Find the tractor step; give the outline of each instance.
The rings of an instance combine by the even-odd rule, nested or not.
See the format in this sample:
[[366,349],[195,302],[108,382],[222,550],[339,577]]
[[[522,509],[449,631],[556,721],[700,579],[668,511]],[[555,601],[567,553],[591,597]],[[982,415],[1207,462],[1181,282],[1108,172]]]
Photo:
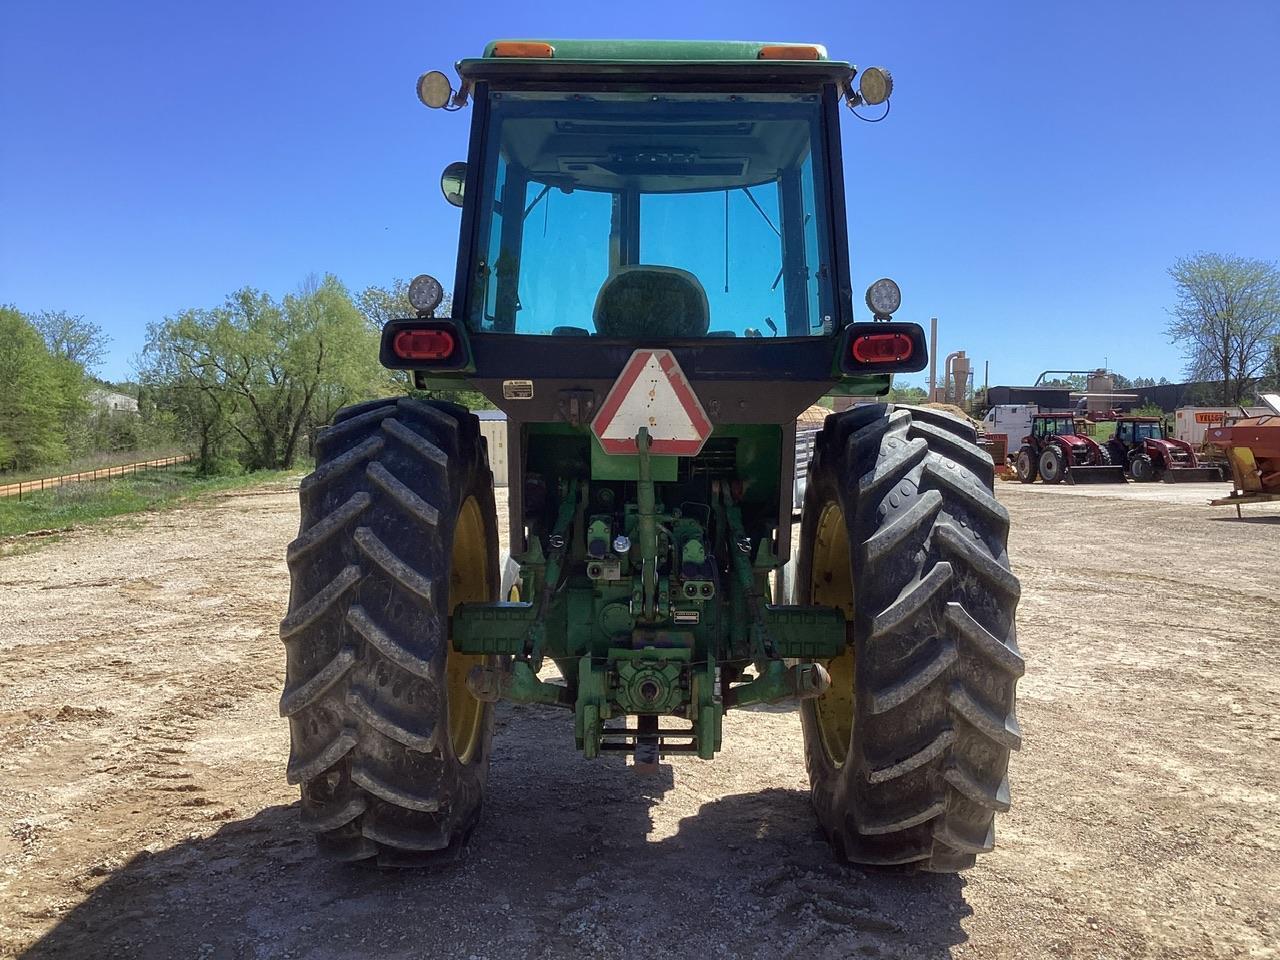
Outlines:
[[1116,465],[1110,466],[1072,466],[1067,471],[1067,483],[1078,484],[1127,483],[1124,467]]

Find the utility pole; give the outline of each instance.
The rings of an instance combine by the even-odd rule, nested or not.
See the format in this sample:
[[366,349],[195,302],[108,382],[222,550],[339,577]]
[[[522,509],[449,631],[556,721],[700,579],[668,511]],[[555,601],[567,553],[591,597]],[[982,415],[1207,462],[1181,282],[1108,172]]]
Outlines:
[[937,317],[932,317],[930,321],[930,332],[929,355],[930,362],[929,383],[928,402],[935,402],[938,398],[936,394],[936,368],[937,346]]

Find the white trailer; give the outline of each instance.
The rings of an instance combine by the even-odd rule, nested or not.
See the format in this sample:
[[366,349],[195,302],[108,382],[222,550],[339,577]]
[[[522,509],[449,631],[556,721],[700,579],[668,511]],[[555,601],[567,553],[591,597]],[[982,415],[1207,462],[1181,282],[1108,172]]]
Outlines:
[[1008,404],[992,406],[979,424],[984,435],[1004,435],[1007,439],[1007,447],[1010,453],[1016,453],[1022,439],[1031,433],[1031,421],[1033,416],[1040,411],[1036,404]]
[[1194,449],[1198,450],[1202,448],[1207,430],[1214,426],[1220,426],[1228,419],[1262,416],[1270,412],[1266,407],[1214,406],[1184,406],[1175,410],[1174,437],[1179,440],[1190,443]]

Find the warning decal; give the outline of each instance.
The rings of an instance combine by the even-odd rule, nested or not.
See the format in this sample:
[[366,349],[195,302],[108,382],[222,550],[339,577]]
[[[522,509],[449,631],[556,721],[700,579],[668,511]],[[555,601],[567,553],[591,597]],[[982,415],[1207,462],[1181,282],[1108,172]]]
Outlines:
[[641,349],[634,351],[592,422],[592,429],[607,454],[637,454],[636,436],[641,427],[647,428],[651,440],[650,452],[657,455],[693,456],[699,452],[713,428],[672,352],[662,349]]

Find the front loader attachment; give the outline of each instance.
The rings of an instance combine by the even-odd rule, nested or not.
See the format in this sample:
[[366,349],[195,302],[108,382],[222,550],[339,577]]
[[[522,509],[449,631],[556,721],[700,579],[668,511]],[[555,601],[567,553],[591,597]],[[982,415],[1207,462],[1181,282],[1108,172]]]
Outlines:
[[1163,475],[1162,480],[1167,483],[1192,482],[1220,482],[1224,479],[1221,469],[1216,466],[1198,466],[1196,467],[1177,467],[1166,470]]
[[1100,465],[1098,466],[1071,466],[1067,472],[1067,479],[1069,483],[1080,484],[1127,483],[1124,467],[1117,465]]

